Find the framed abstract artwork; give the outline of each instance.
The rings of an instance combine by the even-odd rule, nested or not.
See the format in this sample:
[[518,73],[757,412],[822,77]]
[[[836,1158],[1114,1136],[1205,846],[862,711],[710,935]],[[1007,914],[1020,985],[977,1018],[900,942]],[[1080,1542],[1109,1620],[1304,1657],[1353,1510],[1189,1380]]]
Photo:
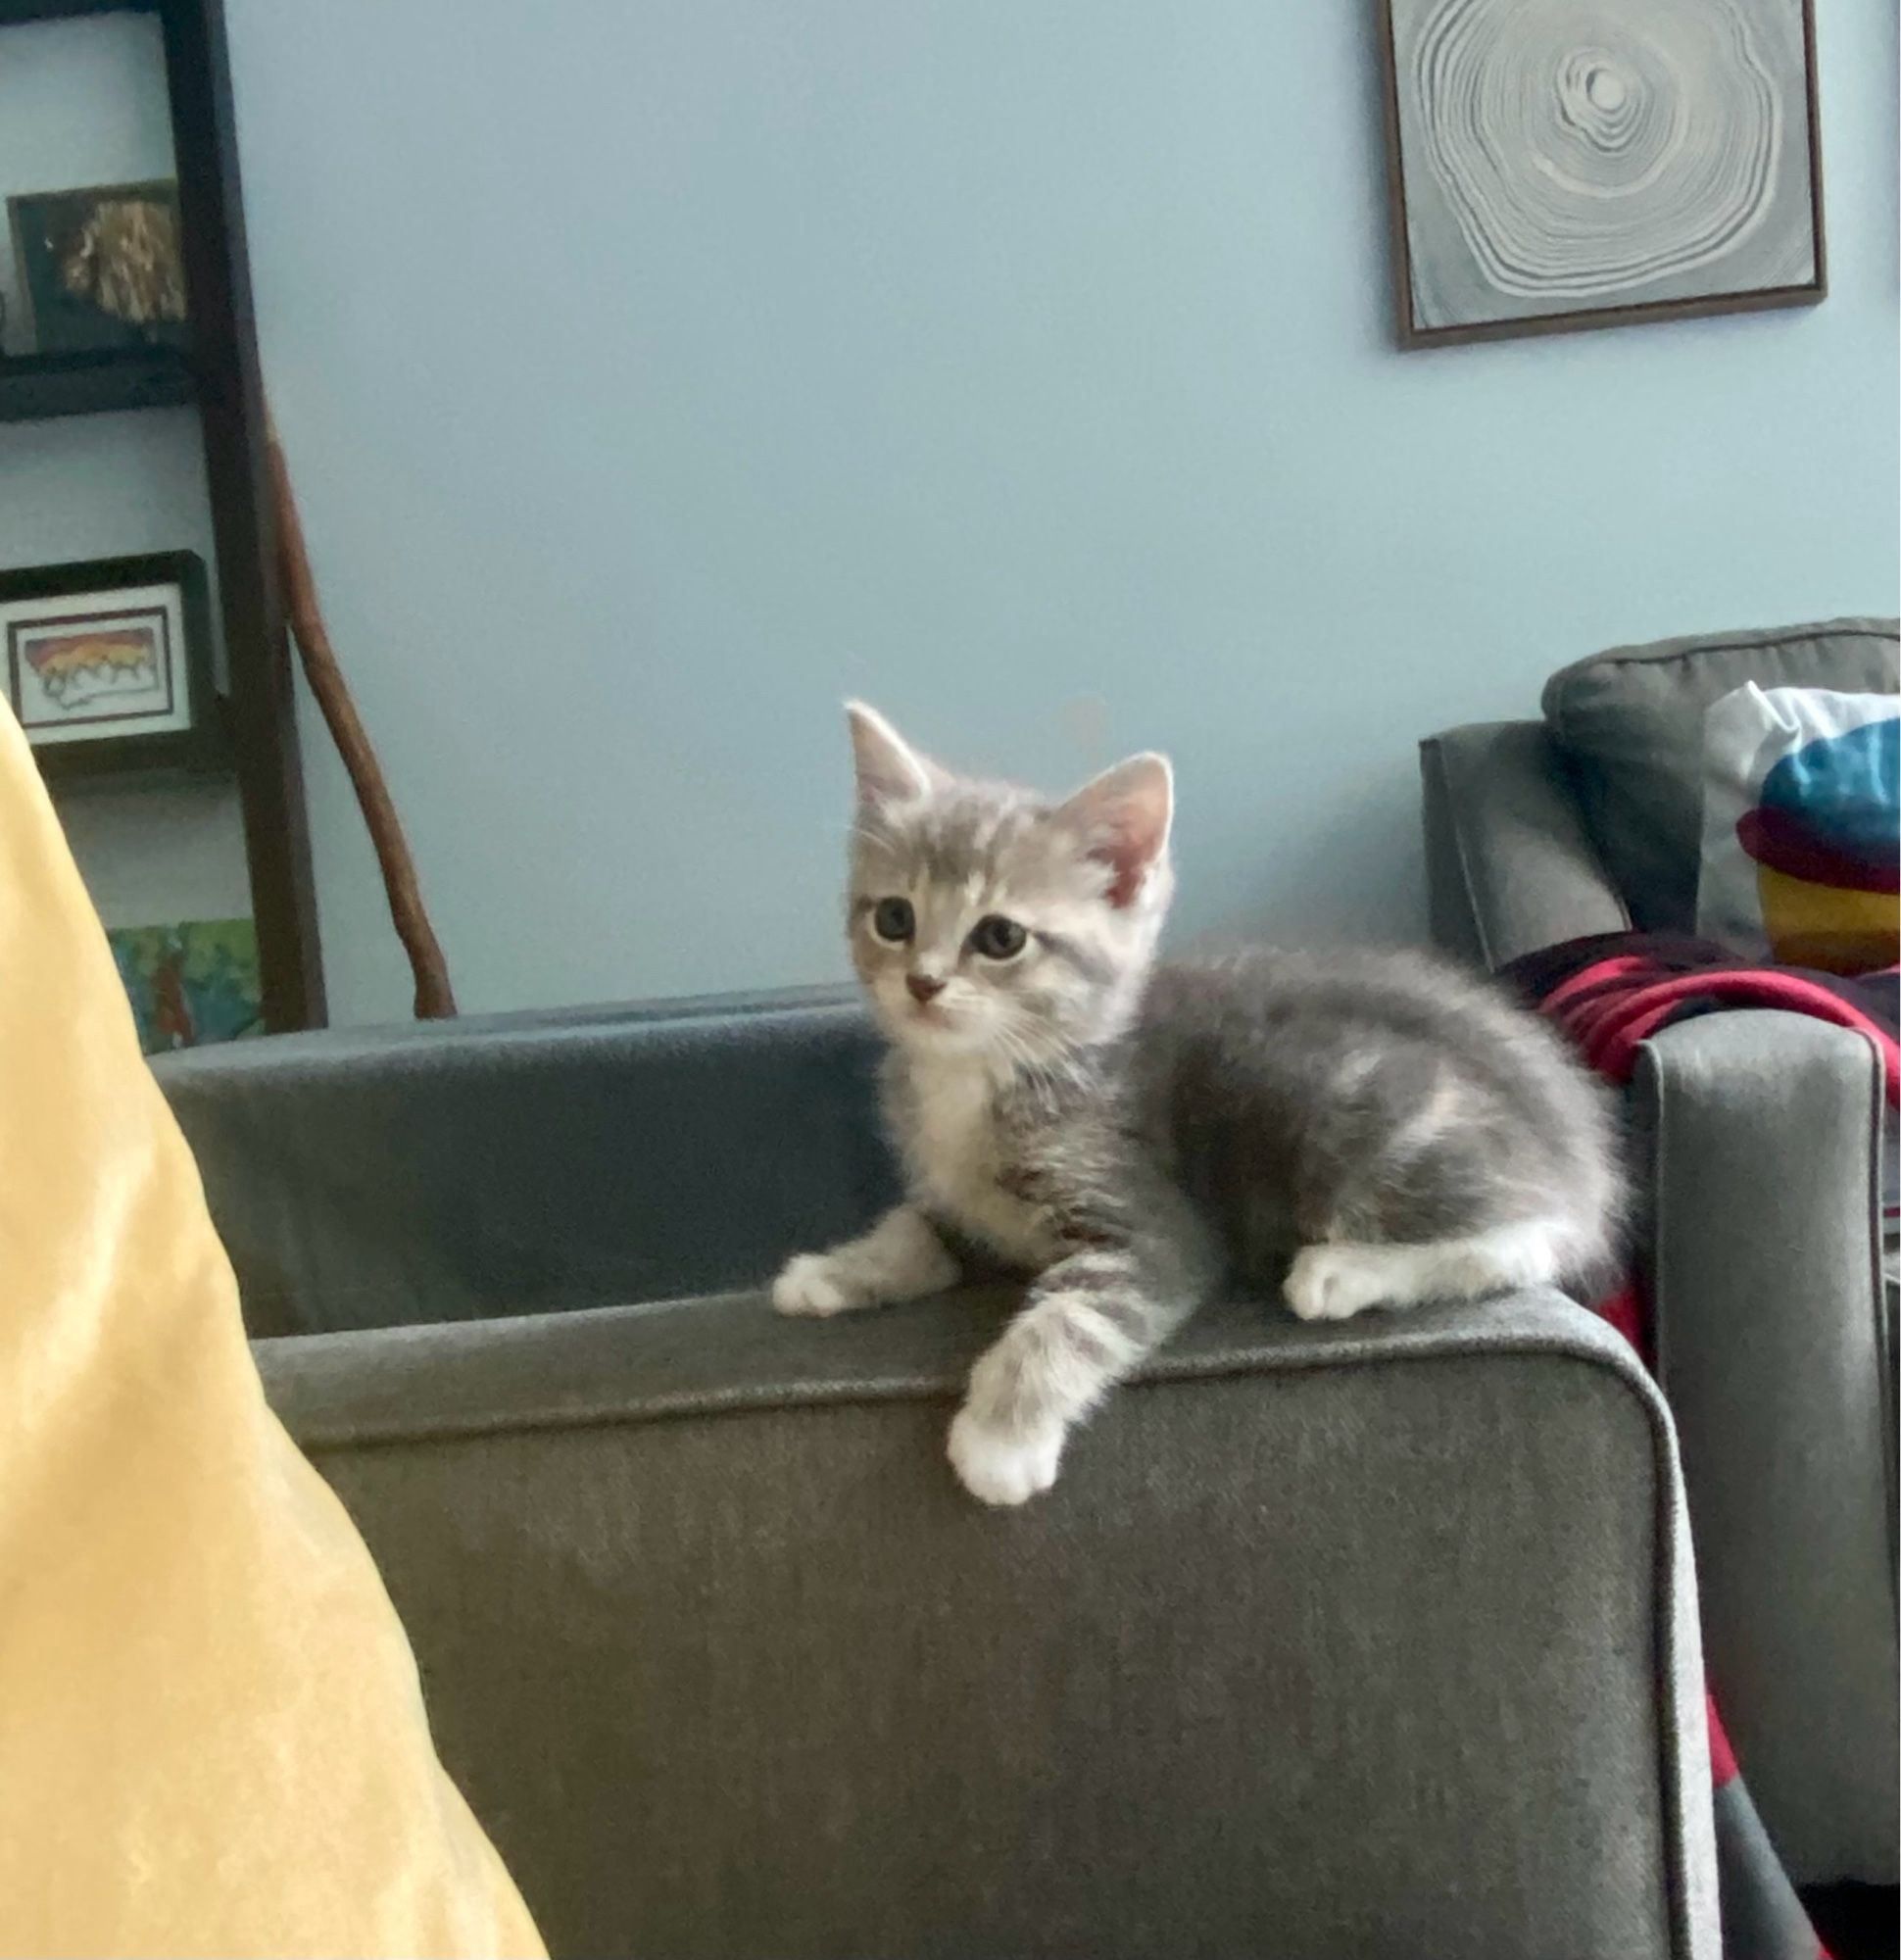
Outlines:
[[0,572],[0,682],[46,776],[216,765],[224,757],[221,706],[213,686],[206,570],[194,553],[170,553]]
[[1682,316],[1814,304],[1827,294],[1811,0],[1383,0],[1380,8],[1400,338],[1408,346],[1613,325]]

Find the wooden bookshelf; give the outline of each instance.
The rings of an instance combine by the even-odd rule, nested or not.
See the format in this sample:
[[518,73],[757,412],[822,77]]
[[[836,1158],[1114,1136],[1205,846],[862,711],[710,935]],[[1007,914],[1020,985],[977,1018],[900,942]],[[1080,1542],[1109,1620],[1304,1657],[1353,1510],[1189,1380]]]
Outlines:
[[325,1010],[289,647],[277,575],[276,539],[265,456],[266,421],[255,336],[222,0],[0,0],[0,34],[11,25],[120,11],[157,15],[163,36],[191,334],[190,351],[138,349],[100,354],[36,355],[0,360],[0,422],[196,404],[202,431],[229,688],[227,708],[258,944],[265,1023],[272,1032],[321,1025]]

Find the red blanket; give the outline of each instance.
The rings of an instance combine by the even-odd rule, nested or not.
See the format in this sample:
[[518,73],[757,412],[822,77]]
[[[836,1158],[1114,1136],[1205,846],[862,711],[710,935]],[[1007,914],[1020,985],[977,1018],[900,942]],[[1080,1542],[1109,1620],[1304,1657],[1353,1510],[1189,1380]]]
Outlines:
[[[1751,966],[1716,945],[1684,936],[1632,932],[1585,937],[1527,956],[1504,968],[1503,977],[1571,1034],[1594,1068],[1618,1084],[1629,1080],[1641,1043],[1675,1020],[1734,1007],[1772,1008],[1806,1014],[1865,1033],[1878,1045],[1884,1060],[1889,1102],[1901,1101],[1901,1048],[1895,969],[1853,978],[1796,968]],[[1708,1706],[1725,1960],[1814,1960],[1824,1949],[1755,1811],[1712,1699]],[[1634,1279],[1595,1308],[1647,1356],[1650,1350],[1647,1305]]]
[[1629,1080],[1640,1043],[1676,1020],[1728,1007],[1781,1009],[1830,1021],[1866,1034],[1879,1046],[1884,1059],[1889,1102],[1901,1102],[1901,1041],[1897,1041],[1897,968],[1848,977],[1803,968],[1754,966],[1711,943],[1682,935],[1630,933],[1588,936],[1527,956],[1505,968],[1503,974],[1572,1034],[1595,1068],[1619,1083]]

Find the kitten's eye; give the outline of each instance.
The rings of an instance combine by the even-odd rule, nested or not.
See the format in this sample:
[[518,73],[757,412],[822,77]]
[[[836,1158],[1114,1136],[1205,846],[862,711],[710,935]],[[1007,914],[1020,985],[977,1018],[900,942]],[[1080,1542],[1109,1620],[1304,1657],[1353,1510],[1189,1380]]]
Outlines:
[[902,898],[893,897],[879,901],[872,913],[873,929],[879,938],[889,943],[904,943],[912,937],[915,926],[914,912],[910,902]]
[[1026,929],[1016,921],[1000,915],[991,914],[980,919],[969,935],[968,943],[975,952],[987,958],[999,961],[1010,959],[1022,951],[1027,941]]

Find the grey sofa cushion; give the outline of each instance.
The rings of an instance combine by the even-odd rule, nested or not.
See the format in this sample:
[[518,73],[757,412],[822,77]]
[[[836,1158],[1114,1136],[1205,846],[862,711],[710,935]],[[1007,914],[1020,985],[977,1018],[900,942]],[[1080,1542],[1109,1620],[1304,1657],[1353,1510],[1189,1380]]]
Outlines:
[[705,1293],[758,1282],[796,1246],[824,1244],[859,1229],[898,1190],[874,1111],[875,1040],[859,1007],[829,993],[487,1017],[218,1045],[159,1057],[154,1070],[198,1159],[214,1218],[239,1275],[248,1329],[257,1336],[543,1311]]
[[1420,745],[1430,916],[1434,943],[1494,971],[1513,958],[1569,938],[1629,928],[1630,914],[1584,826],[1548,730],[1537,721],[1477,724],[1447,731]]
[[1694,923],[1700,842],[1702,715],[1713,702],[1742,685],[1822,687],[1844,692],[1897,691],[1897,620],[1843,618],[1816,624],[1673,640],[1610,650],[1561,669],[1546,685],[1541,702],[1546,720],[1571,769],[1595,841],[1639,928],[1690,930]]

